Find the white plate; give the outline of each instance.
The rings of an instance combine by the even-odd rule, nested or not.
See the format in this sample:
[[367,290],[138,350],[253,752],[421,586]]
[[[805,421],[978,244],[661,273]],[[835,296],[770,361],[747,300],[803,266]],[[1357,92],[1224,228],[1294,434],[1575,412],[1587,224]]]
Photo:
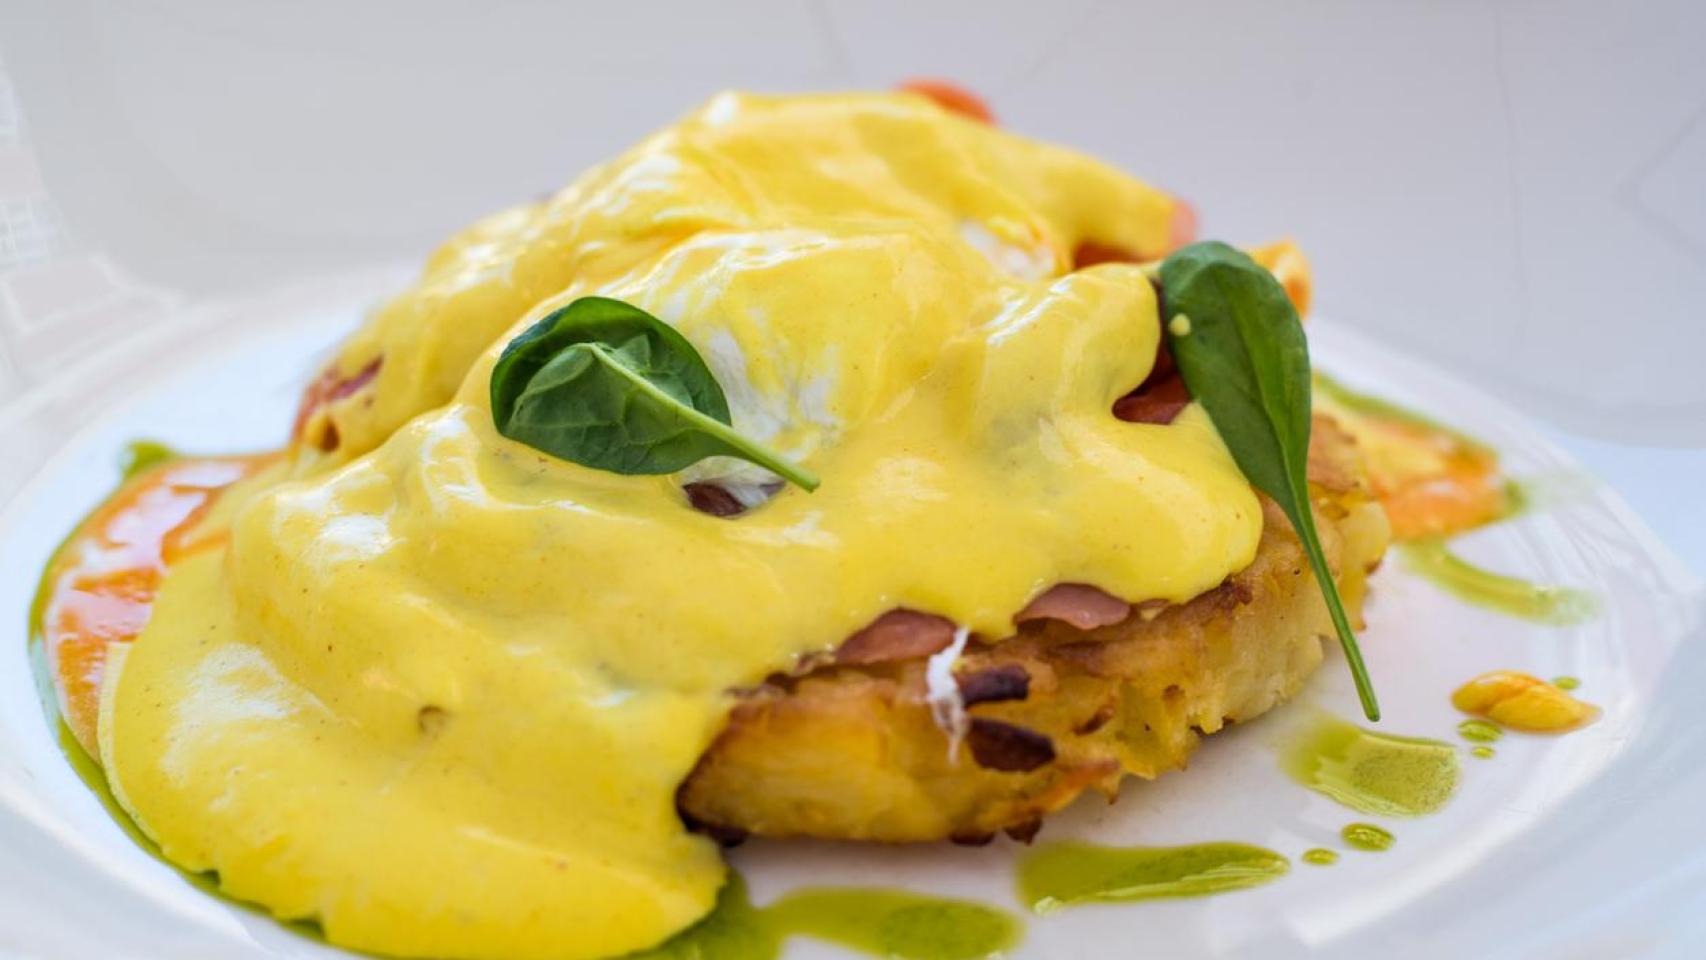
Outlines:
[[[1364,644],[1392,732],[1454,739],[1448,692],[1471,675],[1497,667],[1582,677],[1581,695],[1606,710],[1597,725],[1563,738],[1506,737],[1493,760],[1464,759],[1461,788],[1444,812],[1414,821],[1384,821],[1355,814],[1289,782],[1276,769],[1276,745],[1312,704],[1351,719],[1356,702],[1342,664],[1332,655],[1298,705],[1209,739],[1188,772],[1128,786],[1114,807],[1087,799],[1046,824],[1042,840],[1084,836],[1106,843],[1167,844],[1229,839],[1267,846],[1294,859],[1292,874],[1271,885],[1219,897],[1078,908],[1030,920],[1019,958],[1382,956],[1615,957],[1642,955],[1692,956],[1706,937],[1706,917],[1685,915],[1706,882],[1706,736],[1695,708],[1706,680],[1699,587],[1608,489],[1586,478],[1527,423],[1475,390],[1378,348],[1343,328],[1312,327],[1318,364],[1350,382],[1422,408],[1497,445],[1513,475],[1558,481],[1547,508],[1474,534],[1459,543],[1466,556],[1503,572],[1586,588],[1600,596],[1602,615],[1576,627],[1543,627],[1461,604],[1391,562],[1378,574]],[[130,842],[64,762],[44,719],[25,654],[24,618],[37,574],[56,542],[114,483],[116,454],[128,439],[151,437],[190,451],[251,450],[281,442],[300,384],[394,274],[379,272],[303,288],[228,311],[200,311],[120,353],[96,354],[0,412],[0,449],[56,450],[0,514],[0,615],[14,626],[0,635],[0,956],[182,959],[345,956],[199,891]],[[753,842],[732,854],[760,903],[801,882],[900,886],[1020,908],[1013,893],[1014,846],[1004,841],[980,849]],[[1399,838],[1387,854],[1346,853],[1336,867],[1317,868],[1295,861],[1307,847],[1332,846],[1347,821],[1383,821]],[[789,957],[838,956],[829,946],[795,941]],[[12,461],[6,472],[19,477],[35,464]]]

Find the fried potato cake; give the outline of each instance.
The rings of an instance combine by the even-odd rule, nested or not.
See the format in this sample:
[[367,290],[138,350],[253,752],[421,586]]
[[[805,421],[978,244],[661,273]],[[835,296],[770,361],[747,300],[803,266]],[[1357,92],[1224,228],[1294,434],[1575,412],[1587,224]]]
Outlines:
[[[678,791],[678,808],[689,824],[728,841],[750,835],[914,842],[948,839],[982,843],[1000,830],[1027,841],[1047,816],[1091,788],[1112,799],[1126,774],[1150,779],[1184,765],[1204,735],[1255,717],[1296,694],[1322,660],[1322,642],[1334,632],[1300,544],[1278,506],[1264,499],[1264,529],[1254,562],[1215,589],[1179,606],[1131,606],[1118,622],[1085,629],[1086,618],[1072,613],[1025,618],[1007,638],[973,637],[952,671],[970,723],[957,750],[933,712],[919,624],[894,620],[894,631],[858,634],[834,657],[815,659],[738,695],[726,727]],[[1356,445],[1331,419],[1316,417],[1308,473],[1320,535],[1349,614],[1359,621],[1368,576],[1382,558],[1390,534],[1386,515],[1372,496]],[[1085,588],[1089,621],[1095,622],[1095,591]]]

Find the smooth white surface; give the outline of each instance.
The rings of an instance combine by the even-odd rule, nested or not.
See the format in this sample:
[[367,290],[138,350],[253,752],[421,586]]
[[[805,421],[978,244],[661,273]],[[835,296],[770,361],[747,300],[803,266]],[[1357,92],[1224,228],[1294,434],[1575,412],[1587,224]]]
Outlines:
[[[1706,829],[1695,816],[1706,759],[1691,683],[1706,676],[1706,648],[1700,647],[1699,588],[1608,489],[1593,482],[1502,406],[1342,330],[1320,325],[1313,333],[1322,366],[1472,429],[1501,448],[1518,474],[1576,478],[1547,511],[1477,533],[1462,543],[1466,554],[1497,569],[1593,589],[1606,603],[1602,617],[1571,629],[1541,627],[1462,605],[1389,563],[1379,575],[1364,642],[1387,709],[1386,730],[1450,739],[1457,719],[1446,698],[1455,684],[1482,670],[1505,667],[1584,678],[1583,695],[1607,711],[1599,724],[1563,739],[1506,737],[1491,762],[1463,757],[1463,786],[1444,812],[1421,820],[1390,822],[1399,845],[1382,856],[1351,853],[1329,870],[1296,863],[1292,875],[1270,886],[1217,898],[1077,909],[1031,921],[1023,958],[1126,957],[1136,942],[1154,956],[1275,957],[1384,955],[1554,957],[1566,946],[1601,944],[1581,956],[1686,956],[1701,931],[1677,911],[1698,906]],[[0,871],[0,955],[180,960],[331,956],[331,952],[256,915],[207,897],[128,842],[71,772],[50,739],[25,661],[21,619],[36,572],[57,539],[113,483],[113,459],[126,439],[149,434],[190,450],[252,448],[278,436],[304,375],[379,288],[351,283],[300,289],[248,309],[272,319],[222,343],[203,334],[222,325],[220,314],[142,357],[109,357],[111,365],[145,364],[153,373],[145,390],[115,386],[91,368],[83,386],[107,411],[61,448],[0,517],[0,607],[14,616],[12,643],[0,643]],[[1367,819],[1289,783],[1276,769],[1276,745],[1315,708],[1353,716],[1355,698],[1337,656],[1331,657],[1298,706],[1211,739],[1188,772],[1129,787],[1115,807],[1089,799],[1047,824],[1044,840],[1081,835],[1105,842],[1159,844],[1231,839],[1266,845],[1294,858],[1309,846],[1331,845],[1344,822]],[[733,854],[761,901],[802,882],[898,885],[1018,907],[1012,896],[1013,845],[1003,842],[979,849],[754,842]],[[790,957],[835,956],[827,947],[799,941]]]

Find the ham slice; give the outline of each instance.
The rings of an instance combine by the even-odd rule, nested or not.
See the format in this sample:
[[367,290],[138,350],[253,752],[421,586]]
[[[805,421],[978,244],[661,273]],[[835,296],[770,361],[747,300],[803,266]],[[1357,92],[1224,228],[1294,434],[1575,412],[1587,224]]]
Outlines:
[[[955,628],[953,622],[944,617],[898,607],[885,613],[849,637],[835,652],[834,663],[839,666],[865,666],[925,658],[941,652],[953,642]],[[1040,619],[1060,620],[1082,630],[1090,630],[1122,622],[1131,612],[1131,605],[1090,585],[1069,583],[1056,585],[1034,599],[1014,617],[1015,624]]]
[[1093,586],[1073,583],[1057,584],[1034,599],[1013,618],[1016,624],[1043,619],[1059,620],[1085,631],[1120,623],[1131,614],[1131,605]]
[[847,639],[836,652],[835,664],[846,666],[870,665],[931,656],[947,648],[954,641],[955,625],[946,618],[902,608],[886,612]]
[[[339,376],[335,363],[325,369],[304,391],[292,428],[292,441],[301,441],[303,432],[313,414],[323,407],[353,395],[372,382],[378,375],[383,358],[375,358],[354,375],[349,377]],[[322,451],[331,452],[337,448],[339,440],[335,427],[329,423],[327,428],[316,444]]]
[[1175,371],[1158,378],[1153,377],[1137,390],[1115,402],[1113,412],[1117,418],[1129,422],[1165,425],[1171,423],[1192,400],[1181,377]]
[[683,490],[693,508],[701,512],[718,517],[732,517],[745,512],[746,506],[734,494],[718,484],[707,482],[693,482],[683,486]]
[[[1192,399],[1177,371],[1164,331],[1158,342],[1156,358],[1144,382],[1130,394],[1117,400],[1113,407],[1114,416],[1124,421],[1162,425],[1170,424]],[[1079,244],[1074,253],[1075,269],[1110,262],[1136,262],[1142,259],[1135,254],[1117,247],[1088,240]],[[1182,228],[1188,233],[1194,232],[1194,221]],[[1174,246],[1190,242],[1188,234]],[[1163,319],[1167,315],[1164,306],[1158,312]],[[1189,206],[1181,204],[1179,209],[1189,212]]]

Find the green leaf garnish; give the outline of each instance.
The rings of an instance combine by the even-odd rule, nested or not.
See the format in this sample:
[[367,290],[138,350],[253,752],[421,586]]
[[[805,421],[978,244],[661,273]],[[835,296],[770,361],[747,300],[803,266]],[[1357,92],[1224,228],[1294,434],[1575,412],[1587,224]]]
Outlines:
[[1193,398],[1204,407],[1246,479],[1278,503],[1299,537],[1330,613],[1365,712],[1370,721],[1379,719],[1379,708],[1361,653],[1325,558],[1311,512],[1306,472],[1311,423],[1311,371],[1305,336],[1297,314],[1279,281],[1247,255],[1225,244],[1211,241],[1191,244],[1166,257],[1158,271],[1170,347],[1184,381]]
[[810,492],[820,484],[815,474],[734,431],[725,394],[696,349],[677,331],[640,308],[609,298],[583,297],[549,314],[509,342],[495,365],[490,385],[494,424],[501,435],[562,459],[621,474],[670,474],[712,455],[727,455],[758,464]]

